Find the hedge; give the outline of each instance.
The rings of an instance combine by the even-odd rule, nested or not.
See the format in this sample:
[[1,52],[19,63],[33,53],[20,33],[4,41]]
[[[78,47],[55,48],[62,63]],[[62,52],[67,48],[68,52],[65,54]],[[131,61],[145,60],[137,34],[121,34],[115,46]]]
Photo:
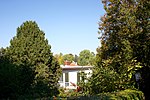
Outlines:
[[127,90],[119,91],[120,92],[106,93],[102,93],[97,95],[91,96],[87,96],[73,97],[68,97],[67,100],[145,100],[144,94],[140,91],[128,89]]
[[[75,96],[67,97],[69,96],[64,97],[58,96],[60,97],[51,97],[39,98],[37,99],[44,100],[48,100],[46,99],[51,100],[145,100],[145,98],[143,92],[136,90],[127,89],[127,90],[120,91],[111,93],[101,93],[97,95],[80,96]],[[25,98],[31,100],[34,98],[30,99],[32,98]]]
[[126,90],[112,93],[107,93],[99,94],[99,97],[103,100],[145,100],[145,98],[143,92],[135,90],[128,89]]

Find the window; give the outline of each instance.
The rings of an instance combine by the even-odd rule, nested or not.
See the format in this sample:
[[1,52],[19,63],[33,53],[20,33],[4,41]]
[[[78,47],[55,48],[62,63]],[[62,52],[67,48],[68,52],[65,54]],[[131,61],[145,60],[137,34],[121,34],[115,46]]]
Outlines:
[[65,73],[65,86],[69,86],[69,74],[67,73]]
[[65,82],[69,82],[69,77],[68,73],[65,73]]
[[63,74],[62,74],[59,80],[61,82],[63,82]]
[[80,82],[80,72],[78,72],[77,75],[77,83]]

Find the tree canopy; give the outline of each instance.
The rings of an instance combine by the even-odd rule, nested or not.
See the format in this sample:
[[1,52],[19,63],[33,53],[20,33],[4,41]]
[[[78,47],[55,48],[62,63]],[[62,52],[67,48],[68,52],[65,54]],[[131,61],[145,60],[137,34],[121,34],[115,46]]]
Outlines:
[[74,55],[72,54],[66,54],[64,55],[63,56],[63,60],[66,61],[70,61],[70,62],[74,61]]
[[[13,64],[18,65],[21,70],[22,68],[22,78],[26,79],[24,83],[28,83],[28,88],[32,88],[34,92],[42,96],[53,95],[57,95],[58,93],[57,88],[58,88],[57,84],[61,71],[60,67],[56,59],[54,58],[52,53],[51,52],[51,47],[48,43],[48,41],[49,40],[45,39],[45,33],[42,31],[41,31],[36,22],[32,21],[25,21],[21,26],[17,28],[17,33],[15,37],[10,41],[10,45],[7,49],[6,52]],[[30,78],[30,82],[29,80],[28,78]],[[33,79],[31,77],[32,75]]]
[[78,64],[82,66],[93,65],[94,65],[94,62],[95,56],[94,52],[90,52],[90,50],[84,50],[80,52],[78,59]]
[[[97,48],[96,63],[96,65],[93,71],[93,80],[92,78],[93,83],[92,84],[94,93],[104,92],[108,92],[125,89],[134,87],[134,82],[132,79],[137,70],[141,70],[141,67],[143,66],[142,70],[143,69],[147,69],[150,65],[149,66],[150,62],[148,55],[150,54],[149,50],[150,48],[150,34],[149,36],[150,30],[149,31],[150,23],[150,12],[149,8],[150,6],[150,2],[146,0],[103,0],[104,8],[106,10],[106,14],[102,17],[101,16],[101,20],[99,23],[99,32],[101,35],[100,39],[101,45],[101,47]],[[102,81],[108,84],[102,84],[97,82],[101,82]],[[147,77],[148,76],[149,76],[147,72],[142,72],[145,73]],[[143,80],[147,81],[149,79],[145,80],[143,76]],[[111,89],[108,88],[112,85]],[[112,82],[110,83],[106,82],[108,81]],[[142,84],[145,85],[147,84]],[[100,88],[102,87],[103,89]]]
[[64,64],[63,55],[62,53],[58,54],[55,54],[54,57],[56,58],[60,65]]

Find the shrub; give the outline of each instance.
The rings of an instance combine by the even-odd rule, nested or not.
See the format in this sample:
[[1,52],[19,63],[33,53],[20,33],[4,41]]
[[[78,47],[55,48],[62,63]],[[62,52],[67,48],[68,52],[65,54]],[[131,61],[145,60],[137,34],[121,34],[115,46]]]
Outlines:
[[120,100],[125,100],[123,99],[128,100],[145,100],[144,94],[140,91],[128,89],[125,90],[117,92],[109,93],[105,93],[99,94],[99,96],[102,100],[105,99],[103,100],[107,99],[116,100],[117,99],[118,100],[122,99]]

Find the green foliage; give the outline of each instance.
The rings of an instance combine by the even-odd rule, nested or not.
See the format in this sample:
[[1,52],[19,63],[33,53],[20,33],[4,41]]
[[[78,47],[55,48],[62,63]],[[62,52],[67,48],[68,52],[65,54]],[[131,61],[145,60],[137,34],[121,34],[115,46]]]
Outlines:
[[80,73],[80,77],[81,79],[79,83],[78,84],[79,88],[80,86],[80,91],[82,94],[82,96],[86,95],[90,93],[89,80],[88,76],[87,78],[87,73],[86,73],[82,71]]
[[58,82],[61,71],[59,64],[53,56],[50,49],[52,48],[50,47],[52,46],[48,45],[48,41],[49,40],[45,39],[45,33],[39,29],[38,24],[37,26],[36,22],[30,21],[25,21],[21,26],[17,28],[17,34],[10,42],[10,46],[7,48],[6,53],[12,62],[14,64],[18,66],[18,70],[19,68],[21,71],[21,78],[22,80],[20,84],[25,84],[21,88],[27,90],[22,90],[21,93],[23,94],[27,93],[28,94],[38,95],[41,97],[56,95],[58,94],[58,89],[57,82]]
[[78,60],[78,64],[82,66],[93,65],[94,65],[95,59],[95,55],[92,51],[91,53],[90,50],[84,50],[80,52]]
[[140,91],[127,89],[127,90],[115,92],[109,93],[102,93],[97,95],[87,96],[79,95],[81,96],[74,96],[64,99],[65,100],[69,99],[70,100],[77,100],[75,99],[80,100],[87,100],[85,99],[90,100],[145,100],[144,94]]
[[60,88],[59,90],[60,92],[59,97],[64,98],[77,96],[75,97],[80,96],[83,94],[81,94],[75,90],[69,89],[71,90],[65,90],[67,89]]
[[110,92],[114,91],[118,88],[117,83],[119,79],[119,77],[117,73],[113,70],[112,70],[108,67],[104,67],[103,69],[102,67],[100,68],[94,69],[93,72],[92,79],[91,77],[90,84],[91,90],[90,94],[98,94],[104,92]]
[[111,93],[107,93],[99,94],[99,96],[100,96],[102,100],[107,100],[105,99],[110,100],[145,100],[144,94],[140,91],[127,89],[127,90],[116,92]]
[[71,54],[66,54],[64,55],[63,56],[63,60],[66,61],[70,61],[70,62],[74,61],[74,56]]
[[72,54],[67,54],[63,55],[62,53],[58,54],[55,54],[54,57],[56,58],[60,65],[63,65],[65,61],[66,61],[73,62],[71,61],[77,62],[78,60],[78,56],[76,54],[75,56]]
[[58,54],[55,54],[54,57],[56,58],[60,65],[63,65],[65,61],[66,61],[73,62],[71,61],[77,62],[78,56],[76,54],[75,56],[72,54],[67,54],[63,55],[62,53]]
[[145,100],[144,94],[140,91],[128,89],[126,90],[116,92],[106,93],[101,93],[97,95],[91,95],[85,96],[81,94],[77,95],[78,94],[74,95],[68,95],[68,94],[63,92],[62,94],[64,97],[61,96],[61,98],[64,98],[61,100],[69,100],[67,99],[72,100],[77,100],[75,99],[80,100],[87,100],[85,99],[90,100]]
[[33,83],[34,76],[33,78],[34,72],[33,73],[32,69],[28,68],[27,65],[19,65],[21,66],[13,64],[13,62],[9,60],[9,55],[7,55],[6,50],[7,49],[1,49],[0,52],[1,56],[0,57],[0,78],[1,76],[0,83],[0,94],[1,92],[0,97],[2,99],[16,99],[20,97],[22,95],[26,93],[28,93],[31,88],[31,84]]
[[74,57],[74,62],[78,62],[78,56],[76,54]]
[[[96,64],[100,66],[95,66],[93,69],[93,73],[91,79],[90,78],[89,83],[91,85],[89,85],[91,89],[91,93],[89,94],[96,94],[104,92],[110,92],[114,91],[127,89],[130,88],[134,88],[134,84],[135,84],[134,80],[132,80],[132,78],[135,73],[137,69],[141,68],[140,63],[138,63],[134,60],[129,62],[129,63],[126,62],[122,63],[118,62],[122,59],[120,58],[119,60],[117,57],[112,59],[103,60],[99,63]],[[115,64],[122,64],[122,66],[119,66]],[[123,59],[127,61],[125,58]],[[98,59],[98,56],[97,57]]]
[[[148,28],[149,26],[149,11],[148,7],[150,2],[145,0],[113,0],[103,0],[105,11],[106,9],[106,14],[101,18],[101,22],[99,24],[99,33],[101,33],[101,47],[98,48],[97,51],[98,52],[96,56],[96,63],[95,67],[93,71],[93,75],[91,79],[94,82],[91,82],[93,93],[104,92],[108,92],[125,89],[131,88],[135,88],[134,87],[135,82],[132,79],[133,75],[135,74],[136,70],[143,69],[149,66],[149,61],[150,61],[148,56],[150,52],[149,51],[150,44],[149,33],[150,32]],[[140,10],[143,9],[143,11]]]
[[19,81],[19,77],[18,79],[19,74],[19,70],[17,70],[15,65],[10,62],[5,56],[6,55],[1,55],[5,53],[1,51],[2,49],[0,51],[1,56],[0,54],[0,99],[6,99],[11,98],[11,99],[15,98],[14,99],[16,98],[18,94],[20,89],[18,88],[20,88],[19,85],[20,87]]
[[56,58],[60,65],[63,65],[64,64],[63,55],[62,53],[58,54],[55,54],[54,57]]

